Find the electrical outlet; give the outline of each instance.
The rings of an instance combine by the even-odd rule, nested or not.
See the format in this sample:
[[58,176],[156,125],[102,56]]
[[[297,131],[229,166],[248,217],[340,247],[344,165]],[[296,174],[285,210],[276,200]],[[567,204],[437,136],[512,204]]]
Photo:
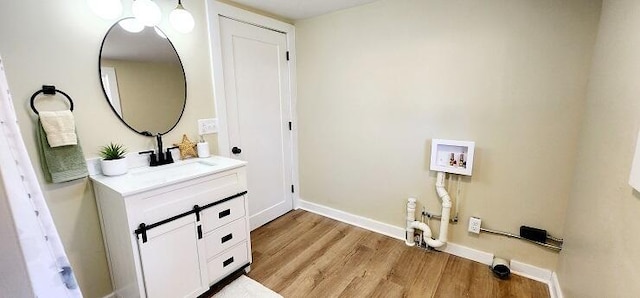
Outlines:
[[476,217],[471,217],[470,216],[469,221],[468,231],[473,233],[478,234],[480,233],[481,225],[481,219]]
[[199,119],[198,122],[198,134],[201,135],[217,133],[218,131],[218,127],[217,118],[210,118],[208,119]]

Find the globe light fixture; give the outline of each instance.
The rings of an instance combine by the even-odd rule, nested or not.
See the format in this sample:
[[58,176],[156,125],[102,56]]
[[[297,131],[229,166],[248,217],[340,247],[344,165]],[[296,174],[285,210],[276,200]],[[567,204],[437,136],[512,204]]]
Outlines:
[[[162,19],[162,13],[160,7],[152,0],[133,0],[131,10],[135,19],[127,20],[120,22],[120,24],[124,30],[134,33],[141,32],[145,26],[152,27],[159,25]],[[107,20],[119,18],[122,14],[123,10],[122,0],[86,0],[89,8],[97,15],[102,18]],[[185,9],[180,0],[178,0],[178,5],[169,13],[169,21],[172,27],[178,32],[186,34],[192,31],[195,26],[195,22],[191,13]],[[157,34],[162,36],[165,34]]]
[[178,0],[178,4],[176,8],[170,13],[169,18],[170,23],[175,30],[181,33],[190,33],[193,29],[195,24],[193,16],[185,9],[181,3],[181,0]]
[[136,19],[145,26],[153,27],[159,24],[161,20],[161,11],[157,4],[150,0],[134,0],[132,7],[132,12]]

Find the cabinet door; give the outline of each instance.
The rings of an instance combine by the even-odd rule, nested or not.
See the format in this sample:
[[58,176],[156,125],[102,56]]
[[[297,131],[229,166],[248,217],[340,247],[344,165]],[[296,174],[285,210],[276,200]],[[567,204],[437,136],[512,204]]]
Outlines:
[[142,237],[138,240],[146,293],[148,298],[161,298],[196,297],[208,289],[207,282],[208,278],[206,265],[204,241],[199,239],[197,230],[199,224],[195,220],[195,216],[190,215],[162,225],[147,231],[147,241],[143,242]]

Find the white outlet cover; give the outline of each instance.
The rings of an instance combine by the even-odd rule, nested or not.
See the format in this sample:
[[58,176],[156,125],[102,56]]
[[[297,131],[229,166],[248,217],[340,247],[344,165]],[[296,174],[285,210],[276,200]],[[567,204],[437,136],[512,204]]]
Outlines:
[[474,233],[478,234],[480,233],[481,225],[481,218],[471,217],[470,216],[469,221],[468,231]]
[[198,133],[199,135],[203,135],[217,133],[218,131],[218,127],[217,118],[210,118],[206,119],[199,119],[198,122]]

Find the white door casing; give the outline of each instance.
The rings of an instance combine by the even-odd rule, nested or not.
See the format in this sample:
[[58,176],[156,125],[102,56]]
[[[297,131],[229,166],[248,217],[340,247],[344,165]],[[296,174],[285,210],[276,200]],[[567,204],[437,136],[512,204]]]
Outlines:
[[[291,210],[297,203],[297,193],[292,193],[292,187],[297,186],[297,166],[295,122],[295,69],[293,49],[293,26],[237,9],[218,2],[207,3],[217,114],[220,123],[218,136],[219,154],[248,161],[247,174],[249,194],[249,210],[252,230]],[[243,151],[239,154],[231,154],[232,147],[238,147]],[[287,61],[287,50],[291,60]],[[290,131],[289,121],[293,124]]]

